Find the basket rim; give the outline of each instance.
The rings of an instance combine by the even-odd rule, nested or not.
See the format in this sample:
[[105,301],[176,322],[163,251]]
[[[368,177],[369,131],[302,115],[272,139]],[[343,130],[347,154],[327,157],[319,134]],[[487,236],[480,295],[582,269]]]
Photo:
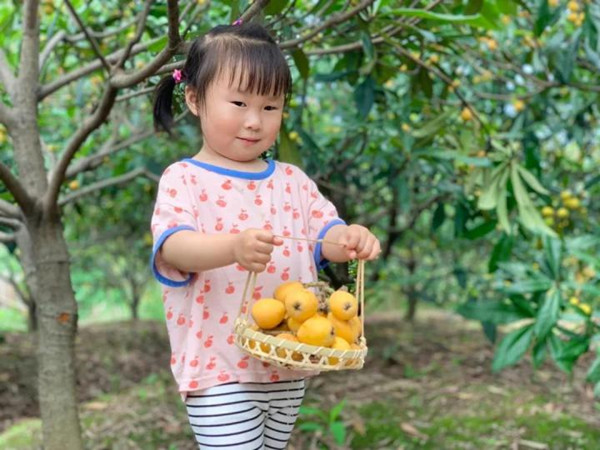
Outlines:
[[239,335],[278,347],[313,355],[352,359],[360,358],[365,356],[368,349],[365,337],[361,336],[358,344],[361,348],[348,350],[340,349],[336,349],[291,341],[273,336],[251,328],[248,321],[243,318],[238,318],[235,323],[234,332]]

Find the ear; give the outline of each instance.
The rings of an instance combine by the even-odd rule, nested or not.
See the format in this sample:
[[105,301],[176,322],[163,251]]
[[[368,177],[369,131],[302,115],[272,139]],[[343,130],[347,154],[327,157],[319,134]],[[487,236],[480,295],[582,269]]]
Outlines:
[[185,91],[185,100],[188,107],[191,113],[195,116],[199,115],[198,111],[197,98],[196,90],[190,86],[186,84]]

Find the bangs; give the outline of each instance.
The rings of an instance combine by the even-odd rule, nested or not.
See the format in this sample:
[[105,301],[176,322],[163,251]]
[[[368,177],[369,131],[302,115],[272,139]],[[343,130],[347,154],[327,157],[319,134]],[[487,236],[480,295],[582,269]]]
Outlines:
[[235,86],[241,91],[263,96],[272,96],[276,97],[283,96],[286,101],[291,89],[291,75],[287,63],[278,48],[255,41],[228,40],[223,46],[217,76],[229,75],[229,87]]

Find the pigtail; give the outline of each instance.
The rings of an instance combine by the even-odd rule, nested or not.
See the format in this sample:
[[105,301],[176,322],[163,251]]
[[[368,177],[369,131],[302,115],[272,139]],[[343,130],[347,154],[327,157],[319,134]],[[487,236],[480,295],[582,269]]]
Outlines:
[[164,130],[171,134],[172,134],[171,127],[173,123],[173,109],[172,105],[173,101],[173,94],[176,84],[176,82],[172,75],[168,75],[162,79],[156,87],[155,92],[153,108],[154,127],[156,131]]

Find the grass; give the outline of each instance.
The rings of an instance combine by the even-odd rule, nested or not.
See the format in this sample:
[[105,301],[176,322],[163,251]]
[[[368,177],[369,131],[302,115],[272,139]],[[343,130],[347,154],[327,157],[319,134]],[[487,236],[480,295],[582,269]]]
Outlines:
[[[492,349],[482,336],[477,324],[446,314],[423,311],[420,321],[411,325],[386,316],[384,321],[367,325],[369,352],[364,370],[326,373],[310,381],[305,405],[323,410],[325,418],[300,417],[301,422],[322,421],[319,432],[306,432],[296,429],[289,450],[312,448],[391,449],[584,449],[596,449],[600,440],[600,403],[593,401],[582,382],[589,363],[576,367],[573,377],[567,377],[549,363],[535,372],[526,361],[497,374],[491,372]],[[100,367],[108,367],[112,393],[98,396],[80,406],[86,449],[141,449],[190,450],[195,448],[194,440],[170,373],[163,365],[163,356],[168,357],[168,349],[134,369],[151,375],[133,382],[125,379],[125,363],[138,360],[151,349],[159,347],[159,339],[167,339],[162,326],[146,329],[143,323],[136,327],[101,325],[81,332],[92,333],[81,342],[95,345],[97,361],[87,371],[96,371],[97,377],[107,377]],[[25,420],[16,423],[0,435],[0,448],[14,450],[40,448],[40,420]],[[346,429],[344,446],[335,445],[326,414],[343,399],[347,400],[340,416]]]
[[[477,404],[471,409],[465,409],[462,413],[438,411],[431,417],[431,409],[423,407],[423,402],[412,397],[406,402],[373,402],[360,407],[358,412],[364,423],[361,427],[365,432],[355,431],[351,444],[352,449],[395,448],[440,449],[522,448],[516,446],[520,442],[524,444],[536,442],[538,448],[567,449],[596,450],[600,441],[600,429],[578,418],[559,412],[549,413],[533,410],[517,411],[519,391],[515,391],[514,396],[508,399],[499,408],[497,403]],[[546,405],[547,399],[539,397],[533,401]],[[407,408],[406,403],[412,406]]]

